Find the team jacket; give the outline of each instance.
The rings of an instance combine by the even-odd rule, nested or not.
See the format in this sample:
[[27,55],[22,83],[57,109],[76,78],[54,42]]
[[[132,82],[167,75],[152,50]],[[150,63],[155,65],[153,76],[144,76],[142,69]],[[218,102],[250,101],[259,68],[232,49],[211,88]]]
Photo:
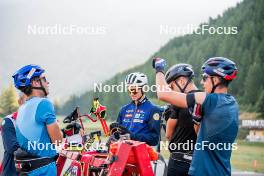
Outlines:
[[160,124],[161,110],[158,106],[153,105],[146,97],[141,101],[136,106],[134,102],[132,102],[122,107],[119,113],[117,120],[117,122],[127,128],[131,133],[131,139],[144,142],[152,146],[154,146],[158,144],[160,135]]

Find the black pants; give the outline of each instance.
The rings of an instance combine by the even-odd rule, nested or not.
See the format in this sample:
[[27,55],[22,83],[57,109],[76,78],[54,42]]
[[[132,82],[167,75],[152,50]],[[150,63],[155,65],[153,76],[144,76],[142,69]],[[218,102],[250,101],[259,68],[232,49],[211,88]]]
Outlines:
[[167,176],[188,176],[188,173],[190,165],[189,163],[183,162],[176,160],[174,160],[170,158],[169,161],[168,165],[168,169]]

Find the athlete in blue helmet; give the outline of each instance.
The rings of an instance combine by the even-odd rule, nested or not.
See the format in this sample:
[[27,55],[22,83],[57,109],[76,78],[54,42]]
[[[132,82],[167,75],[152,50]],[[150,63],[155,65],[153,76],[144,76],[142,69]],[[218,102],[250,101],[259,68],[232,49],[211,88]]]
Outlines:
[[128,75],[125,80],[129,93],[132,102],[122,107],[119,113],[117,120],[118,123],[123,126],[129,131],[131,139],[139,141],[145,142],[150,145],[153,146],[157,145],[159,141],[160,129],[160,118],[161,110],[150,102],[145,95],[143,90],[147,83],[147,78],[145,74],[137,72]]
[[56,120],[53,104],[46,97],[49,93],[49,83],[44,74],[45,70],[37,65],[26,65],[17,71],[13,76],[15,87],[28,96],[28,98],[24,104],[19,108],[16,124],[16,135],[20,148],[15,153],[16,166],[21,174],[36,175],[56,175],[56,152],[54,144],[62,140],[62,135]]
[[[201,83],[204,88],[204,92],[199,92],[186,94],[173,91],[163,91],[159,89],[157,92],[158,98],[176,106],[184,108],[188,108],[196,119],[201,121],[201,124],[196,143],[192,161],[188,174],[197,176],[216,175],[231,175],[230,159],[232,150],[234,147],[233,143],[237,135],[238,129],[238,123],[239,107],[234,97],[228,93],[228,86],[231,81],[236,78],[237,70],[236,64],[232,61],[226,58],[220,57],[215,57],[207,60],[202,66],[203,76]],[[153,66],[156,71],[156,85],[162,87],[167,85],[164,75],[164,68],[166,64],[165,60],[161,58],[153,59]]]

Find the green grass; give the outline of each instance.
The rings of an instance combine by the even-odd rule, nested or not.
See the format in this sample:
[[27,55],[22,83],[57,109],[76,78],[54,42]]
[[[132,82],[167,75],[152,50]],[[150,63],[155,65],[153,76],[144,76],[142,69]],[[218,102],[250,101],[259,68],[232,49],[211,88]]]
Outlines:
[[[98,131],[96,130],[101,130],[102,134],[101,139],[102,141],[106,141],[107,140],[105,136],[104,135],[103,130],[101,124],[99,120],[96,122],[92,122],[87,118],[82,118],[83,125],[85,129],[85,134],[89,134],[91,132]],[[58,116],[57,119],[59,120],[59,124],[60,128],[64,128],[67,124],[64,124],[63,122],[64,116]],[[108,126],[112,123],[111,122],[107,122]]]
[[[252,171],[264,173],[264,143],[258,142],[250,142],[238,140],[237,143],[238,149],[234,151],[233,151],[231,160],[232,168],[232,169],[241,170]],[[254,160],[258,161],[256,167],[254,167]]]
[[[251,142],[239,140],[237,140],[237,150],[234,150],[232,153],[231,162],[232,170],[247,171],[252,171],[262,173],[264,173],[264,143],[262,142]],[[164,157],[168,159],[169,157],[169,151],[165,150],[162,150],[161,153]],[[255,168],[254,166],[254,160],[256,160],[257,164]]]

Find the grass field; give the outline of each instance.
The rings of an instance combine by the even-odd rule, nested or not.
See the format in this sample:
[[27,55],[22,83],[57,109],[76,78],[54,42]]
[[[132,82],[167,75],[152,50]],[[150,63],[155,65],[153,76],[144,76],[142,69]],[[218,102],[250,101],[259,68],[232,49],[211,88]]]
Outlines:
[[[240,140],[236,140],[238,148],[232,152],[231,165],[232,163],[232,170],[247,171],[256,171],[254,172],[264,173],[264,143],[258,142],[249,142]],[[84,125],[87,132],[89,132],[102,129],[99,121],[95,123],[90,123],[88,119],[84,121]],[[167,160],[169,157],[169,151],[167,150],[162,150],[162,154]],[[61,123],[63,118],[59,118],[61,127],[65,125]],[[103,140],[107,139],[104,137],[102,137],[102,141]],[[256,165],[254,168],[254,161]],[[109,126],[110,122],[108,122]],[[162,135],[164,136],[163,132]]]
[[[232,168],[233,169],[240,170],[253,171],[257,172],[264,173],[264,143],[256,142],[239,141],[241,140],[237,141],[238,145],[238,149],[234,151],[233,151],[231,160]],[[255,167],[254,165],[255,163]]]
[[[264,173],[264,143],[256,142],[250,142],[238,140],[237,143],[238,148],[232,152],[231,164],[232,166],[232,171],[236,170],[243,171],[252,171],[262,173]],[[163,151],[161,152],[164,157],[167,158],[169,157],[169,152],[165,150],[161,150]],[[254,165],[255,163],[255,167]]]

